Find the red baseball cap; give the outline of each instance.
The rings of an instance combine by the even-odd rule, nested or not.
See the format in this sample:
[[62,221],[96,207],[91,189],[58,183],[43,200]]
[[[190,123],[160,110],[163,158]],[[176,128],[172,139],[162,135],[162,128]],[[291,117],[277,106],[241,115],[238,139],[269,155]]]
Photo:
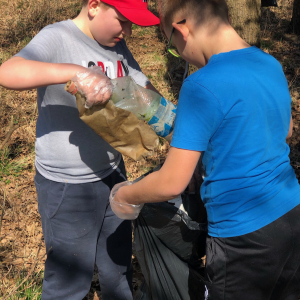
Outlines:
[[103,2],[110,5],[115,7],[121,14],[133,23],[138,25],[141,26],[149,26],[157,25],[161,24],[159,18],[149,11],[147,7],[147,0],[100,0]]

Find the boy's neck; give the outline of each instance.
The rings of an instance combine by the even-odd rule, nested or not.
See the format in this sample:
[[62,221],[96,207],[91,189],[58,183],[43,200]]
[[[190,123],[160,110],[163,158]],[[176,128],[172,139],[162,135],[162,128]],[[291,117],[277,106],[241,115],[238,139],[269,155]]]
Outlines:
[[[199,35],[195,35],[193,44],[194,46],[195,62],[193,62],[196,66],[201,67],[207,64],[211,56],[218,54],[247,48],[251,46],[243,40],[232,27],[228,24],[222,24],[217,30],[213,31],[214,30],[199,31]],[[197,52],[197,48],[200,49],[202,50]],[[201,45],[199,48],[197,45]]]
[[94,39],[93,35],[91,33],[88,25],[88,21],[89,17],[87,7],[83,7],[81,11],[77,17],[73,19],[73,21],[78,28],[84,33],[91,38]]

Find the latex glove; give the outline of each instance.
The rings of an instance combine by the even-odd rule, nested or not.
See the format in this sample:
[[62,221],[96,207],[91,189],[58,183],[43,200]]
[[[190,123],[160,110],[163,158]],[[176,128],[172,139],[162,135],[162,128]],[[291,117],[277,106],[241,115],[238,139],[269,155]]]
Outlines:
[[111,207],[113,211],[120,219],[133,220],[137,218],[144,204],[136,205],[124,203],[121,203],[113,200],[116,194],[121,187],[130,185],[133,183],[131,182],[127,181],[116,184],[111,191],[110,197],[109,199]]
[[94,105],[98,105],[98,104],[102,105],[106,103],[110,98],[113,90],[113,86],[109,78],[103,73],[102,68],[97,66],[92,66],[94,67],[87,68],[86,71],[81,71],[77,72],[75,76],[71,79],[77,87],[78,91],[82,93],[86,98],[86,108],[90,108]]

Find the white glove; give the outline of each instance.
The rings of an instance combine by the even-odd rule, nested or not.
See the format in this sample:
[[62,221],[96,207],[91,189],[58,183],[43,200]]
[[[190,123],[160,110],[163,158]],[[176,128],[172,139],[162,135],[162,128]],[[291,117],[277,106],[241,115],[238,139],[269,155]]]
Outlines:
[[114,213],[121,219],[129,220],[133,220],[137,218],[144,204],[136,205],[124,203],[122,203],[114,201],[115,194],[116,194],[120,187],[127,186],[132,184],[132,182],[127,181],[116,184],[111,191],[110,197],[109,199],[111,207]]
[[113,86],[109,78],[103,73],[102,68],[97,66],[92,66],[94,67],[87,68],[86,71],[81,71],[77,72],[75,76],[71,79],[77,87],[78,91],[82,93],[86,97],[86,101],[85,105],[87,109],[93,106],[93,105],[104,104],[110,99],[113,90]]

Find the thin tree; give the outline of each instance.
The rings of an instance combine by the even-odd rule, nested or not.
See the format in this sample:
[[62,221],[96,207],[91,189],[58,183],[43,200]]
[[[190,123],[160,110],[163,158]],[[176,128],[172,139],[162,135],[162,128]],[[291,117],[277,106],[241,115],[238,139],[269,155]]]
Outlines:
[[300,0],[294,0],[293,10],[293,14],[292,18],[291,25],[292,30],[295,34],[300,35]]

